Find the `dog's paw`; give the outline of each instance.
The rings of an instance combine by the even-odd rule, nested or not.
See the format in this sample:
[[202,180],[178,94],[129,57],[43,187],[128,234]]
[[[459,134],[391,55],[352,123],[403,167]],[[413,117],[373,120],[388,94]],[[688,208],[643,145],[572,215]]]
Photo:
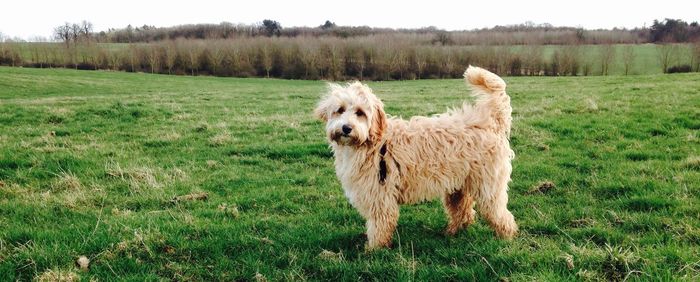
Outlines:
[[518,226],[513,222],[512,224],[497,226],[494,228],[498,237],[505,240],[510,240],[517,236],[518,232]]
[[370,242],[367,242],[365,245],[365,252],[370,252],[375,251],[381,249],[393,249],[393,243],[391,242],[386,243],[382,244],[370,244]]
[[446,236],[452,236],[456,235],[461,228],[459,227],[455,227],[449,226],[445,229],[444,234]]

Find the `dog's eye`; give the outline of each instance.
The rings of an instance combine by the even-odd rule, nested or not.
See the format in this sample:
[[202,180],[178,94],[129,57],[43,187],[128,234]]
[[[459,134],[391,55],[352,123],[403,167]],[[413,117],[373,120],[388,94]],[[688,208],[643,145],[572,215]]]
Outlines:
[[356,110],[356,115],[359,117],[365,116],[365,114],[362,110],[358,110],[357,112]]
[[340,107],[336,112],[339,114],[341,114],[345,112],[345,111],[344,107]]

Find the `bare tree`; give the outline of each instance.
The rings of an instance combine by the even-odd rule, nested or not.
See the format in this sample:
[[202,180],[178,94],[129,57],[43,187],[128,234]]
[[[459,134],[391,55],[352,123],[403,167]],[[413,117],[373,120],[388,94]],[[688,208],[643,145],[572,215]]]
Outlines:
[[129,44],[129,48],[126,51],[126,53],[131,72],[136,72],[136,66],[139,62],[138,58],[140,53],[139,50],[135,44]]
[[422,75],[424,70],[427,65],[427,57],[423,50],[424,49],[416,49],[414,54],[415,58],[416,66],[416,71],[417,79],[421,79],[421,75]]
[[155,46],[151,45],[153,46],[149,46],[147,50],[145,50],[145,55],[149,65],[151,73],[155,73],[157,68],[158,70],[160,67],[160,53],[161,53],[158,47],[159,46]]
[[408,63],[407,57],[403,50],[399,49],[393,53],[393,55],[390,60],[390,71],[393,72],[398,72],[400,81],[401,80],[403,80],[404,72],[404,71],[407,67]]
[[39,65],[40,68],[43,68],[42,61],[41,63],[40,56],[40,49],[39,51],[40,45],[38,44],[33,44],[29,46],[31,54],[31,63],[37,65]]
[[329,44],[325,50],[325,53],[322,49],[322,61],[323,59],[327,60],[327,64],[328,68],[327,77],[334,80],[340,79],[342,75],[341,64],[342,59],[339,48],[336,44]]
[[125,54],[125,52],[120,52],[114,51],[109,53],[108,62],[112,70],[119,70],[122,60],[122,54]]
[[224,60],[225,55],[225,51],[223,46],[221,45],[223,44],[214,44],[211,48],[211,67],[212,67],[211,71],[213,75],[217,75],[219,72]]
[[93,24],[90,22],[83,20],[80,25],[80,30],[79,32],[81,37],[85,39],[85,41],[89,44],[93,30]]
[[103,50],[99,48],[95,45],[89,45],[84,49],[86,49],[87,55],[86,54],[87,59],[87,63],[92,66],[95,71],[99,68],[100,60],[100,51]]
[[272,52],[271,48],[269,44],[265,44],[260,48],[259,53],[259,57],[260,63],[264,69],[266,74],[266,78],[270,78],[270,72],[272,68],[272,62],[273,64],[272,57],[271,52]]
[[80,25],[75,23],[70,26],[70,36],[71,40],[75,43],[77,43],[80,37],[82,29]]
[[523,51],[524,55],[523,63],[523,67],[525,70],[525,75],[533,76],[540,75],[541,67],[544,56],[544,48],[540,45],[533,46],[525,46]]
[[308,80],[311,71],[315,69],[317,58],[317,51],[314,49],[309,49],[313,47],[308,47],[300,53],[302,53],[302,62],[304,66],[305,71],[305,75],[304,78]]
[[364,75],[367,64],[368,59],[367,61],[368,54],[362,48],[356,52],[355,55],[355,62],[358,69],[359,75],[359,80],[363,80],[364,79]]
[[695,72],[700,72],[700,40],[693,45],[692,50],[692,62],[691,66]]
[[[44,67],[43,63],[49,64],[48,65],[48,67],[51,67],[50,56],[49,48],[48,44],[42,44],[40,47],[40,59],[42,63],[41,67],[43,68]],[[50,48],[53,49],[55,48]]]
[[613,62],[615,54],[615,46],[611,44],[603,44],[605,45],[600,45],[599,50],[599,56],[601,67],[601,74],[605,76],[609,75],[609,70],[610,66]]
[[446,53],[442,64],[442,68],[445,75],[444,78],[451,78],[451,74],[453,71],[454,66],[455,68],[455,61],[454,57],[450,51],[446,49]]
[[578,74],[580,62],[580,54],[578,45],[568,45],[561,48],[560,58],[561,62],[560,66],[562,74],[575,76]]
[[633,65],[635,58],[635,56],[634,45],[628,44],[623,47],[622,52],[622,62],[624,67],[624,71],[625,75],[628,75]]
[[177,54],[177,49],[175,43],[172,41],[169,42],[164,45],[163,56],[163,60],[165,64],[165,65],[168,69],[168,74],[171,74],[176,62]]
[[189,66],[190,67],[191,75],[194,76],[195,74],[195,69],[197,69],[199,65],[199,55],[197,51],[195,46],[189,46],[188,50],[187,50]]
[[69,47],[70,41],[72,37],[71,36],[72,29],[70,24],[66,22],[65,24],[54,28],[54,38],[58,40],[63,41],[66,45],[66,47]]
[[673,56],[676,51],[676,47],[672,44],[667,43],[665,44],[658,44],[656,50],[657,48],[657,58],[661,67],[662,67],[662,71],[663,73],[667,73],[669,67]]

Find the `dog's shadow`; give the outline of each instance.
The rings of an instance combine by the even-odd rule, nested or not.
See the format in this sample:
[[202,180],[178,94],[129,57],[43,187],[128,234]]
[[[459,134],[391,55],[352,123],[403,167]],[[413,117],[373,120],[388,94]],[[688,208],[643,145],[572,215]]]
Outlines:
[[[454,236],[449,236],[444,233],[444,226],[430,226],[420,222],[401,223],[394,234],[391,246],[384,250],[391,251],[399,251],[401,248],[410,250],[411,248],[428,250],[441,247],[445,247],[453,243],[452,238],[463,236],[467,234],[458,234]],[[319,252],[326,250],[343,253],[347,260],[353,260],[368,252],[364,249],[367,242],[367,236],[362,225],[356,228],[345,228],[342,230],[327,234],[317,240],[311,242],[311,248],[318,248]]]
[[[389,248],[379,250],[378,253],[391,252],[411,252],[419,249],[422,253],[449,248],[459,245],[463,251],[468,252],[472,247],[471,242],[476,238],[481,238],[486,241],[496,240],[492,230],[484,223],[476,222],[454,235],[445,234],[446,221],[436,220],[422,221],[411,217],[404,220],[400,220],[399,225],[393,235],[392,244]],[[346,260],[350,261],[361,258],[368,254],[377,253],[376,251],[368,252],[364,249],[367,241],[364,226],[352,224],[333,230],[326,230],[326,235],[309,242],[311,249],[317,248],[319,252],[326,250],[343,254]]]

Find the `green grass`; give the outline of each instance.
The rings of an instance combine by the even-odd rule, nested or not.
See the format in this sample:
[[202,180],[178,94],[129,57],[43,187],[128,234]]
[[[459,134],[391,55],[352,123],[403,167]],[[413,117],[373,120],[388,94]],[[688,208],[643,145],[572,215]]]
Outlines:
[[[511,281],[552,280],[697,280],[700,276],[700,92],[700,74],[639,76],[524,78],[507,78],[514,111],[512,145],[516,153],[509,205],[522,230],[514,241],[499,241],[482,220],[454,237],[444,237],[445,216],[439,201],[403,207],[393,249],[364,253],[364,222],[344,197],[336,177],[321,125],[309,114],[324,88],[323,82],[168,76],[113,72],[7,68],[0,69],[0,278],[10,281],[78,274],[82,279],[119,280],[372,280],[493,280],[506,277]],[[370,83],[390,114],[404,116],[432,114],[460,104],[468,92],[460,80],[428,80]],[[207,200],[171,201],[175,197],[195,193],[207,193]],[[82,254],[91,260],[89,271],[81,272],[74,263]],[[555,187],[539,193],[537,185],[549,180]]]
[[[629,71],[629,75],[635,75],[662,74],[663,70],[659,58],[659,54],[658,45],[652,44],[636,44],[632,46],[634,56]],[[580,63],[584,64],[588,62],[592,65],[591,75],[601,75],[601,70],[600,45],[583,45],[580,47],[582,59]],[[669,66],[684,65],[690,65],[690,60],[692,44],[677,44],[677,49],[672,54]],[[623,54],[626,44],[616,44],[614,56],[610,65],[609,73],[612,75],[625,75]],[[550,57],[554,51],[558,46],[547,46],[544,56]]]

